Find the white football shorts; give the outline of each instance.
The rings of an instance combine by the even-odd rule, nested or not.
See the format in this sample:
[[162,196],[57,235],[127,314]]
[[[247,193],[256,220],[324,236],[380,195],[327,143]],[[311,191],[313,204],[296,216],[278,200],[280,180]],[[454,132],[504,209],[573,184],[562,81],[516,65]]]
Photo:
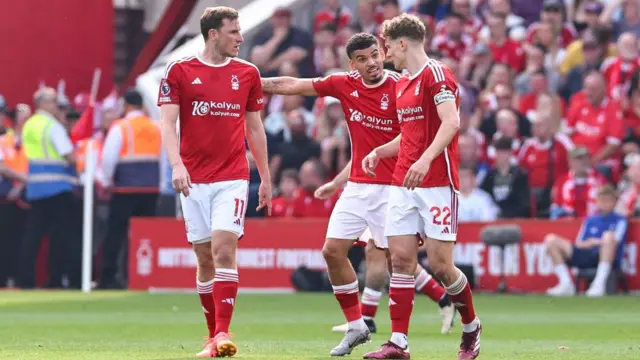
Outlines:
[[444,241],[456,241],[458,209],[458,194],[449,186],[430,188],[417,188],[412,190],[402,187],[392,186],[390,191],[385,230],[386,237],[393,236],[418,234],[423,238],[427,238]]
[[348,182],[344,190],[336,204],[330,218],[326,237],[329,238],[363,241],[361,237],[368,228],[370,231],[370,237],[374,240],[376,247],[384,249],[388,247],[386,239],[384,235],[384,228],[390,185],[370,184]]
[[212,232],[218,230],[231,232],[240,237],[244,235],[244,221],[248,197],[248,180],[231,180],[205,184],[193,184],[188,197],[180,194],[182,209],[188,241],[192,243],[203,243],[211,241]]

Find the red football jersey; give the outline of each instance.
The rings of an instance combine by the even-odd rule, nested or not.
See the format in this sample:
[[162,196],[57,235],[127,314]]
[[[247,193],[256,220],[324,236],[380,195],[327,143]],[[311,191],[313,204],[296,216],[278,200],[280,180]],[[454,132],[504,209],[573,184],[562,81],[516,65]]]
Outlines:
[[609,97],[615,100],[619,100],[626,96],[626,89],[628,89],[631,84],[631,80],[634,74],[640,67],[640,59],[636,59],[635,61],[628,62],[619,57],[608,57],[602,64],[600,69],[607,82],[608,88],[608,93]]
[[587,178],[576,178],[572,172],[566,173],[558,179],[554,185],[552,193],[552,200],[554,205],[560,207],[569,213],[573,213],[575,217],[582,217],[594,215],[599,211],[596,204],[597,190],[607,182],[603,175],[592,169],[590,169]]
[[323,200],[315,198],[313,192],[308,192],[307,190],[300,188],[297,192],[292,204],[293,208],[292,217],[303,217],[307,218],[312,217],[320,217],[329,218],[339,197],[342,192],[338,192],[333,196],[327,200]]
[[624,124],[620,108],[618,104],[609,100],[605,100],[601,106],[596,107],[587,101],[580,101],[580,98],[576,98],[580,105],[575,104],[571,104],[572,113],[568,115],[567,129],[573,141],[576,146],[584,146],[589,150],[589,154],[593,156],[599,152],[607,144],[613,144],[620,145],[624,135]]
[[525,68],[526,56],[524,49],[515,41],[508,39],[501,45],[499,45],[494,42],[489,42],[489,47],[496,62],[506,64],[517,72],[519,72]]
[[[558,44],[562,48],[566,48],[576,39],[577,33],[574,27],[570,23],[565,23],[561,31],[561,36],[557,37]],[[527,30],[527,40],[529,43],[533,43],[535,36],[536,31],[537,31],[540,24],[539,22],[534,22],[536,23],[531,24]]]
[[436,51],[444,56],[455,60],[460,61],[465,53],[473,44],[473,40],[468,34],[463,34],[459,41],[455,41],[451,39],[446,35],[438,35],[433,39],[432,44],[432,50]]
[[180,106],[179,123],[180,155],[193,183],[209,183],[229,180],[250,179],[245,144],[245,113],[260,111],[263,107],[263,95],[259,72],[253,64],[237,58],[229,58],[223,64],[215,65],[206,63],[198,57],[189,57],[170,63],[160,85],[158,105],[175,104]]
[[[398,160],[393,177],[393,184],[401,186],[410,167],[418,160],[433,141],[441,123],[436,106],[445,102],[454,101],[458,109],[460,104],[458,84],[451,70],[437,60],[429,59],[422,69],[411,77],[405,76],[400,79],[397,85],[397,98],[396,103],[402,134]],[[455,189],[459,189],[458,166],[459,161],[458,150],[458,134],[456,134],[449,145],[432,162],[428,172],[419,186],[425,188],[451,186]]]
[[396,158],[382,159],[376,170],[376,177],[370,177],[362,169],[361,164],[363,159],[374,149],[393,140],[401,132],[397,116],[395,95],[396,83],[401,76],[397,73],[385,70],[383,78],[377,85],[366,85],[357,70],[347,73],[336,73],[323,78],[314,78],[313,85],[319,96],[331,96],[340,100],[346,119],[351,139],[352,166],[349,181],[361,183],[382,184],[391,184]]
[[549,178],[551,147],[551,139],[544,143],[540,143],[539,139],[535,138],[527,139],[521,149],[518,156],[519,166],[528,172],[529,184],[532,188],[544,188],[555,183],[555,181],[563,175],[568,168],[568,153],[574,146],[570,139],[564,135],[560,134],[554,136],[552,164],[553,166],[553,176],[551,184],[549,184]]

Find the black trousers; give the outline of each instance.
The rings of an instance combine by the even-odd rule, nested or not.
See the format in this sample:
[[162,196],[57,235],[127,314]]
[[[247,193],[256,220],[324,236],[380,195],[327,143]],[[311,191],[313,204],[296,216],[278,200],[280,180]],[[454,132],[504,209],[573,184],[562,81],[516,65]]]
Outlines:
[[22,256],[21,275],[19,283],[22,288],[33,288],[35,284],[35,275],[36,257],[41,245],[42,236],[48,235],[50,245],[48,266],[49,280],[46,287],[59,288],[63,287],[63,276],[66,275],[69,281],[69,287],[79,288],[81,276],[81,234],[79,230],[77,214],[76,203],[71,192],[66,192],[44,199],[31,201],[31,209],[28,215],[22,250]]
[[[155,216],[157,207],[158,194],[141,194],[129,193],[125,194],[115,193],[112,198],[109,211],[108,226],[107,235],[103,246],[102,261],[102,270],[100,278],[100,287],[105,288],[119,287],[124,284],[117,285],[116,278],[118,271],[118,256],[122,249],[124,244],[128,244],[129,221],[131,217],[142,217]],[[123,249],[127,254],[127,246]],[[126,271],[121,272],[126,276]]]
[[20,207],[14,202],[5,201],[0,203],[0,287],[6,286],[8,278],[18,279],[19,271],[17,267],[19,263],[21,251],[21,245],[23,241],[26,219],[29,210]]

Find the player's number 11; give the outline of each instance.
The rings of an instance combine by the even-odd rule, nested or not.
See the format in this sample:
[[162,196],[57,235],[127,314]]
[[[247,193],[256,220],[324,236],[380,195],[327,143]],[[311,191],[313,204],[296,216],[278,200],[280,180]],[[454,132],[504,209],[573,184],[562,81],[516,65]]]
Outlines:
[[242,215],[244,212],[245,200],[243,199],[235,198],[235,204],[234,217],[242,216]]

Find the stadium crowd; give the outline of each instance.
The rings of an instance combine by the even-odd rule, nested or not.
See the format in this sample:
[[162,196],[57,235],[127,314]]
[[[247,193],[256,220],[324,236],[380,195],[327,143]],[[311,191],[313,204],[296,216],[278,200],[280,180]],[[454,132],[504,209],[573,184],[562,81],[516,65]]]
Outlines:
[[[324,76],[349,69],[345,48],[347,38],[361,30],[378,36],[381,23],[407,10],[420,16],[428,30],[427,51],[452,69],[460,83],[462,101],[460,147],[461,167],[460,221],[489,221],[499,218],[580,218],[596,214],[598,189],[605,184],[613,184],[621,193],[618,209],[624,216],[636,214],[640,179],[640,0],[511,1],[507,0],[432,0],[426,1],[360,0],[352,10],[337,0],[326,0],[324,9],[316,13],[310,31],[292,25],[290,9],[277,9],[267,27],[250,46],[249,60],[259,67],[263,77],[278,76],[309,77]],[[350,161],[349,135],[344,114],[338,99],[274,95],[267,99],[263,117],[268,140],[269,163],[277,191],[273,212],[276,217],[329,217],[339,194],[325,201],[314,198],[314,191],[338,172]],[[41,109],[41,101],[56,100],[57,117],[69,133],[78,174],[84,173],[83,157],[89,138],[97,139],[99,155],[113,126],[134,115],[143,118],[141,96],[132,90],[120,97],[114,94],[97,103],[84,93],[71,101],[60,94],[41,92],[36,95],[35,111],[23,103],[10,112],[0,96],[0,124],[3,128],[2,145],[4,161],[0,228],[13,230],[2,235],[4,239],[37,238],[46,232],[24,234],[30,205],[24,194],[25,161],[14,160],[12,149],[19,149],[22,125]],[[116,280],[116,262],[126,235],[126,218],[133,215],[154,215],[157,196],[142,196],[132,201],[130,192],[114,192],[112,180],[117,160],[98,172],[98,200],[111,204],[110,221],[118,223],[105,240],[107,257],[101,276],[103,287],[119,287],[123,283]],[[24,267],[20,286],[33,287],[36,244],[24,245],[16,241],[5,241],[0,262],[0,286],[18,275],[18,266]],[[72,188],[74,223],[61,230],[72,248],[80,249],[81,188]],[[248,152],[251,173],[250,195],[246,215],[250,217],[265,216],[255,211],[260,178]],[[61,258],[49,270],[55,275],[79,274],[79,256],[69,259],[52,254],[50,259]],[[133,146],[132,137],[119,140],[140,152],[152,151],[160,182],[160,151]],[[62,283],[50,283],[52,287],[80,286],[76,275]],[[157,138],[140,141],[155,149]],[[30,259],[19,262],[16,252]]]

